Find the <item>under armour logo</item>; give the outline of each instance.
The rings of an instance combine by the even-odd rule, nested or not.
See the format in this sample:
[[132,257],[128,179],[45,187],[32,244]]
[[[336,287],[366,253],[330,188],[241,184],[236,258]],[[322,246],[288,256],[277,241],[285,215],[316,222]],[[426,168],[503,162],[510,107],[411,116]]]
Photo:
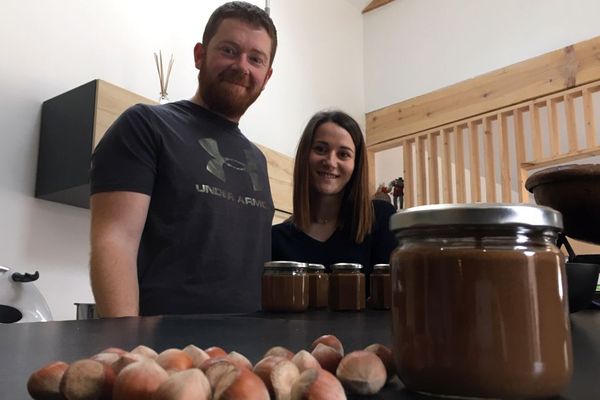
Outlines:
[[217,142],[214,139],[207,138],[203,139],[199,139],[198,142],[203,148],[212,158],[207,164],[206,169],[214,176],[223,182],[226,182],[224,166],[231,168],[238,171],[242,171],[247,172],[251,180],[254,191],[260,191],[263,189],[263,185],[259,177],[258,170],[258,166],[251,156],[251,152],[247,149],[243,151],[246,157],[246,163],[227,157],[223,157],[219,151]]

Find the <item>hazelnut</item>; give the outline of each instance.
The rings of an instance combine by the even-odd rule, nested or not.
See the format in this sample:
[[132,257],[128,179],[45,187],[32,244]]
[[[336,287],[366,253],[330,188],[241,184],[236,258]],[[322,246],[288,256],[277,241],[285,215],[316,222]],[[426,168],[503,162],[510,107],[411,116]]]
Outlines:
[[126,353],[126,350],[116,347],[110,347],[101,351],[100,353],[114,353],[120,355]]
[[120,358],[120,355],[116,353],[99,353],[89,358],[90,359],[101,362],[103,364],[107,366],[112,367],[112,364]]
[[246,368],[250,370],[252,370],[253,366],[249,359],[247,358],[243,355],[237,352],[233,351],[226,355],[228,359],[232,361],[235,365]]
[[343,388],[340,382],[334,375],[323,369],[315,369],[311,368],[302,372],[293,384],[291,390],[291,400],[345,400],[346,396]]
[[273,347],[272,347],[264,354],[262,358],[265,358],[269,356],[277,356],[284,357],[288,359],[291,359],[294,355],[294,353],[288,349],[284,347],[280,346],[275,346]]
[[206,349],[205,350],[205,351],[211,358],[216,357],[226,356],[227,354],[227,352],[222,348],[217,346],[213,346]]
[[291,361],[286,359],[281,362],[276,364],[273,368],[270,375],[270,381],[273,389],[273,393],[276,400],[289,400],[291,395],[291,388],[293,383],[298,379],[300,372],[295,364]]
[[343,356],[335,349],[319,342],[311,353],[314,357],[319,363],[322,368],[334,374]]
[[89,359],[83,359],[70,364],[65,371],[60,384],[60,391],[64,397],[69,400],[84,399],[110,399],[115,379],[115,374],[111,368],[97,361]]
[[164,369],[168,372],[173,372],[182,371],[193,367],[193,362],[190,356],[189,356],[182,350],[174,348],[170,348],[160,353],[156,359],[156,362]]
[[390,348],[384,345],[380,344],[372,344],[368,346],[363,350],[372,352],[378,356],[382,361],[386,369],[388,381],[394,378],[396,374],[396,369],[394,361],[392,352]]
[[288,360],[286,357],[278,356],[267,356],[254,365],[253,372],[263,380],[270,394],[274,396],[274,391],[271,382],[271,373],[274,367],[279,363],[283,361]]
[[239,368],[224,357],[221,357],[220,359],[210,365],[205,371],[205,375],[213,392],[218,382],[222,376],[228,373],[232,370],[238,370]]
[[205,361],[211,357],[203,350],[194,345],[191,344],[187,346],[182,350],[192,359],[194,369],[197,368]]
[[111,366],[116,375],[118,375],[122,369],[131,364],[139,361],[148,360],[147,356],[137,353],[123,353]]
[[135,362],[123,368],[117,376],[115,380],[112,400],[147,400],[169,376],[167,372],[154,361],[146,359],[146,360]]
[[205,375],[198,369],[188,369],[188,370],[176,372],[161,384],[152,396],[152,400],[211,400],[211,387]]
[[311,350],[315,349],[319,343],[326,345],[335,349],[344,357],[344,349],[342,344],[340,340],[336,336],[329,334],[325,334],[314,340],[311,346]]
[[66,363],[61,361],[57,361],[48,364],[36,371],[32,373],[27,383],[27,389],[32,398],[39,400],[59,400],[63,398],[60,392],[60,383],[65,371],[70,366]]
[[144,345],[140,345],[130,351],[130,353],[139,354],[143,356],[151,359],[155,359],[158,355],[158,353],[153,349]]
[[336,374],[344,387],[353,393],[364,395],[369,395],[378,393],[385,383],[387,379],[387,375],[385,367],[380,358],[372,352],[363,350],[348,353],[341,361],[337,369]]
[[305,350],[302,350],[295,354],[291,361],[297,366],[300,372],[310,368],[320,368],[321,366],[317,360],[312,354]]
[[261,379],[250,370],[243,368],[236,368],[230,370],[221,376],[217,382],[214,391],[214,400],[270,400],[269,393],[265,385]]
[[212,366],[218,363],[222,362],[226,362],[230,364],[234,364],[231,360],[226,357],[228,356],[218,356],[220,357],[208,358],[210,359],[204,361],[198,368],[204,372],[205,372]]

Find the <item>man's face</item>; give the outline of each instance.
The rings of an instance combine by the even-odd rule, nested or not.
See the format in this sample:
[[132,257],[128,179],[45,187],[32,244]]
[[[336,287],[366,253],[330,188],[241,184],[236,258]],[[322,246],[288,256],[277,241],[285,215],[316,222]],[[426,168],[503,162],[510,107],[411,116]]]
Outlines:
[[271,75],[272,71],[270,67],[271,47],[271,39],[265,29],[254,27],[240,20],[230,18],[222,21],[216,33],[207,45],[198,44],[194,50],[196,66],[200,71],[199,75],[200,91],[201,100],[207,108],[237,122],[251,104],[257,99]]

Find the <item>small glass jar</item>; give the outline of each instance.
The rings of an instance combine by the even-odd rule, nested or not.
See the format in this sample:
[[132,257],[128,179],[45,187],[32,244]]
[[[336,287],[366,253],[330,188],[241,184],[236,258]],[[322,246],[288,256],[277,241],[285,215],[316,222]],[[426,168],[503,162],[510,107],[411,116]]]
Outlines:
[[306,263],[289,261],[271,261],[265,263],[262,278],[262,308],[264,311],[281,312],[299,312],[304,311],[308,308],[309,298],[309,291],[308,293],[309,282]]
[[399,240],[399,245],[392,255],[392,347],[396,366],[400,377],[408,389],[439,395],[484,398],[538,398],[558,395],[569,383],[572,372],[572,351],[564,261],[555,243],[562,226],[561,213],[549,208],[531,205],[497,204],[416,206],[391,216],[390,228]]
[[366,298],[365,276],[361,271],[363,267],[361,264],[351,263],[336,263],[331,266],[331,272],[329,278],[329,309],[336,311],[344,311],[342,310],[354,311],[365,310],[365,296]]
[[320,309],[328,306],[328,301],[329,279],[324,266],[321,264],[308,263],[309,289],[309,308],[314,309]]
[[391,295],[392,287],[391,285],[390,264],[375,264],[369,278],[370,293],[369,306],[372,309],[389,310],[391,305]]

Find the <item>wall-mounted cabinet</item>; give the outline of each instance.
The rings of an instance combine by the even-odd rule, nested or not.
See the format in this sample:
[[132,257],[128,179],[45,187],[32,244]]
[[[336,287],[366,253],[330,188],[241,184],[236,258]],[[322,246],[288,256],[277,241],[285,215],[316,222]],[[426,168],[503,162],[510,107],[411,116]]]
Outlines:
[[91,152],[112,122],[130,105],[138,103],[156,104],[153,101],[101,80],[94,80],[44,102],[42,106],[42,113],[40,137],[35,195],[40,198],[80,207],[89,208],[89,171]]
[[[132,105],[137,103],[156,104],[156,102],[101,80],[94,80],[44,102],[42,106],[42,115],[35,196],[39,198],[85,208],[89,208],[89,172],[91,153],[108,128],[120,114]],[[276,221],[287,218],[292,210],[292,189],[293,159],[285,155],[263,146],[259,146],[267,158],[270,183],[276,210]]]

